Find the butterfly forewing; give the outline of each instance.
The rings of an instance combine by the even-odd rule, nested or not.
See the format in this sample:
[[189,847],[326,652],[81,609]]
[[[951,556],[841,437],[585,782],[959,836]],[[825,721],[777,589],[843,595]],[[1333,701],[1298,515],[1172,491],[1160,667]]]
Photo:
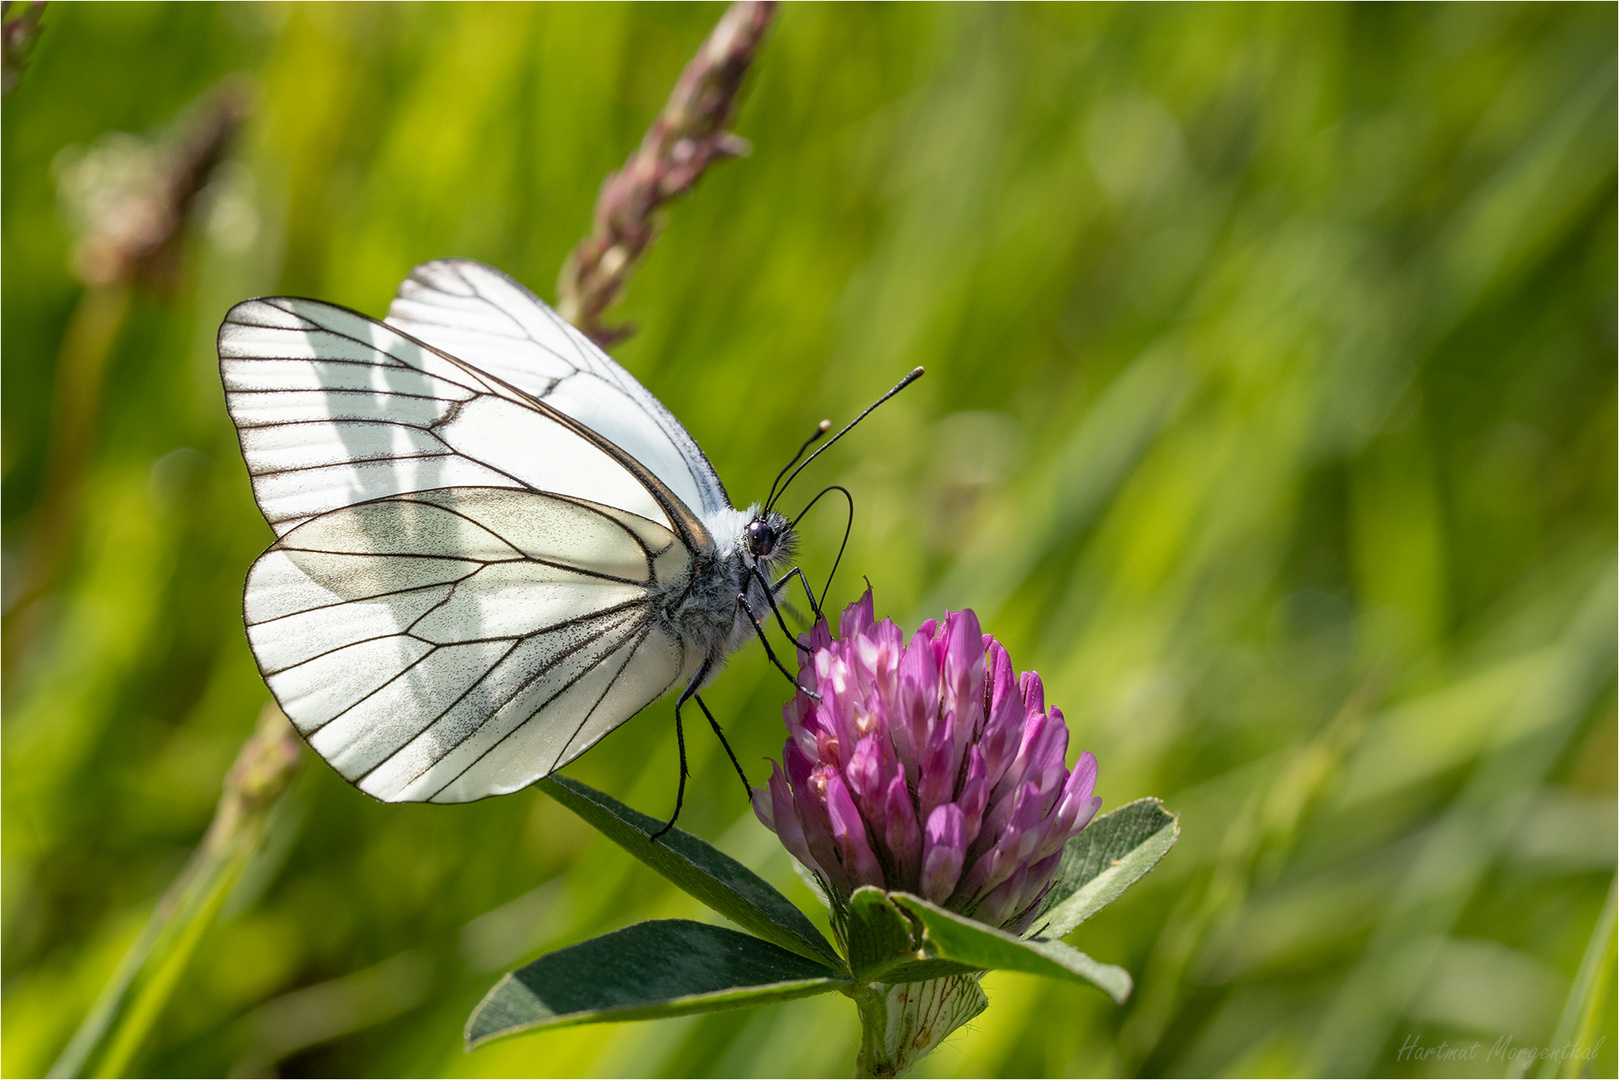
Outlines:
[[681,508],[658,496],[627,462],[570,423],[468,365],[455,362],[394,329],[338,307],[316,301],[278,298],[237,304],[221,328],[219,344],[228,409],[237,426],[258,504],[279,534],[321,513],[369,499],[406,492],[465,486],[513,487],[570,495],[614,506],[671,527]]
[[521,285],[496,269],[468,260],[442,260],[419,265],[402,285],[388,315],[387,323],[512,385],[576,419],[612,441],[655,473],[685,504],[706,515],[731,507],[727,494],[703,451],[667,409],[623,368]]

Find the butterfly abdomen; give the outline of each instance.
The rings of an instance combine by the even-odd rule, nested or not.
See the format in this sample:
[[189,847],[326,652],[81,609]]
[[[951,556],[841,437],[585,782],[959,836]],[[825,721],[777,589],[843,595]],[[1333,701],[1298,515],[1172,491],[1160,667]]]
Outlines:
[[747,571],[739,552],[698,553],[693,559],[689,580],[672,584],[654,599],[669,629],[683,641],[691,652],[719,661],[728,648],[737,611],[736,597],[744,587]]

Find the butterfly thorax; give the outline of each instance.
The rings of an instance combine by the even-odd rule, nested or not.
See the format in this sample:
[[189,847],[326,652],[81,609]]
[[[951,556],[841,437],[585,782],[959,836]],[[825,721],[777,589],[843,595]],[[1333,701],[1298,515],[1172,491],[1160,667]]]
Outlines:
[[770,601],[760,577],[772,582],[776,571],[791,558],[795,538],[789,521],[778,513],[750,507],[746,512],[730,508],[704,516],[716,547],[694,553],[690,577],[667,593],[662,608],[667,623],[694,652],[711,659],[711,674],[716,673],[725,656],[754,635],[753,623],[737,601],[739,594],[747,597],[748,607],[763,620],[769,617]]

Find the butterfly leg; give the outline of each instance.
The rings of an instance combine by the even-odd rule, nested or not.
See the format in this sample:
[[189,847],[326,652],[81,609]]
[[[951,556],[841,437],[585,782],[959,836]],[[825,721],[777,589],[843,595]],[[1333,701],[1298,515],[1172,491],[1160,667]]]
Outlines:
[[779,607],[776,602],[775,593],[779,585],[773,589],[756,565],[751,569],[752,577],[756,578],[764,591],[767,601],[776,617],[779,625],[786,637],[793,642],[798,649],[807,653],[812,651],[810,647],[801,641],[789,630]]
[[742,781],[747,797],[751,803],[752,795],[752,789],[744,771],[725,737],[721,728],[709,709],[699,695],[693,695],[695,699],[720,741]]
[[782,589],[792,577],[796,576],[801,582],[812,610],[818,622],[826,618],[801,568],[794,566],[783,575],[775,584],[773,591]]
[[748,604],[745,594],[738,593],[737,603],[748,616],[772,664],[801,692],[815,700],[820,700],[819,694],[798,684],[796,679],[782,664],[775,654],[769,643],[759,619]]
[[[685,786],[689,773],[681,716],[682,707],[688,699],[695,697],[697,689],[709,671],[709,662],[705,661],[677,700],[675,708],[675,722],[679,755],[679,778],[675,811],[668,822],[648,839],[654,843],[672,829],[682,810]],[[708,710],[704,707],[705,715]]]

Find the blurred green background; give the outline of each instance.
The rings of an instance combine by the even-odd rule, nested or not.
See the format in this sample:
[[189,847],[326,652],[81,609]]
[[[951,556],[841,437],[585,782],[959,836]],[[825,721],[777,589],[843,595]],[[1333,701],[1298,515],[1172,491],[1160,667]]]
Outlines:
[[[1097,753],[1105,808],[1155,793],[1183,814],[1183,839],[1158,870],[1072,941],[1139,978],[1125,1008],[1083,988],[994,973],[990,1009],[924,1064],[925,1075],[1506,1075],[1491,1045],[1550,1043],[1615,875],[1615,5],[802,6],[781,11],[736,120],[754,155],[719,167],[680,205],[618,312],[641,327],[615,354],[687,424],[739,500],[755,498],[816,419],[845,419],[916,363],[929,374],[814,467],[859,500],[850,550],[831,595],[841,605],[870,577],[880,611],[906,622],[971,605],[1070,717],[1074,745]],[[497,264],[547,297],[606,174],[623,162],[722,7],[717,6],[51,4],[32,65],[3,108],[3,513],[8,606],[61,458],[82,461],[81,501],[48,591],[8,633],[4,707],[3,1072],[17,1077],[48,1069],[207,825],[226,769],[266,699],[239,625],[240,583],[271,533],[255,509],[218,386],[213,338],[226,307],[256,293],[308,294],[379,314],[415,262],[455,254]],[[714,918],[536,792],[459,807],[381,806],[312,758],[131,1066],[136,1075],[840,1075],[853,1067],[855,1012],[836,996],[701,1018],[561,1030],[461,1052],[462,1021],[503,968],[649,916]],[[248,73],[257,104],[235,152],[198,203],[172,290],[137,288],[101,372],[61,374],[64,334],[90,301],[70,270],[75,162],[119,131],[152,140],[223,75]],[[738,795],[717,744],[698,729],[684,824],[816,906]],[[655,815],[672,805],[676,754],[668,700],[650,708],[567,771]],[[736,657],[708,699],[757,780],[780,749],[782,684],[755,647]],[[809,520],[803,564],[823,578],[842,528],[834,509]],[[1598,1076],[1616,1073],[1612,966],[1601,980]],[[1402,1059],[1409,1041],[1482,1045],[1473,1061]],[[64,395],[80,403],[82,427],[61,435]]]

